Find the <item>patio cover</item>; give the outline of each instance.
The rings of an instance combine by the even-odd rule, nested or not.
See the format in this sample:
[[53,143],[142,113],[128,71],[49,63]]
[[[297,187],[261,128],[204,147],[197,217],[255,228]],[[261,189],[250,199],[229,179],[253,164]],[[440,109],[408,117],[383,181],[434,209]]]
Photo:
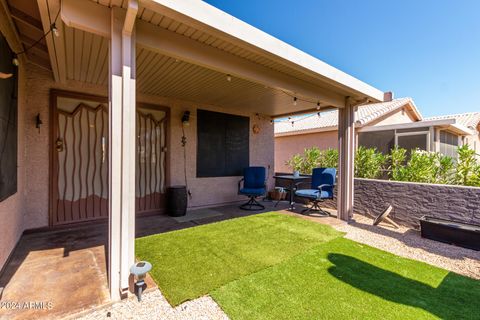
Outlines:
[[[240,109],[274,118],[316,111],[318,103],[323,108],[339,108],[339,150],[338,217],[347,221],[353,212],[354,110],[359,103],[384,101],[383,92],[201,1],[191,0],[96,0],[62,0],[42,0],[37,0],[45,33],[49,31],[53,22],[60,33],[58,37],[51,33],[46,38],[51,67],[56,81],[62,83],[75,80],[109,87],[110,158],[109,199],[109,281],[112,299],[117,299],[128,289],[129,269],[134,260],[134,206],[135,116],[136,94],[163,96],[220,106],[227,111]],[[59,12],[61,18],[53,20]],[[292,103],[295,97],[298,103]]]

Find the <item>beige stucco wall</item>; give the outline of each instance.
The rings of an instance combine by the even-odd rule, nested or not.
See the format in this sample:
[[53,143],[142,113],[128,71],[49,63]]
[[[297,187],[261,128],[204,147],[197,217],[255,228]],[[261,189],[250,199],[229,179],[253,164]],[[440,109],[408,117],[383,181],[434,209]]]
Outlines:
[[295,154],[302,154],[306,148],[317,147],[321,149],[336,148],[338,147],[338,134],[336,130],[334,131],[330,131],[315,133],[296,135],[275,137],[275,172],[290,172],[293,170],[284,163],[287,161]]
[[0,203],[0,269],[1,269],[21,235],[24,229],[24,222],[23,213],[25,201],[25,188],[26,184],[25,175],[25,133],[24,129],[28,118],[25,117],[25,69],[19,66],[19,71],[18,78],[19,82],[18,101],[18,146],[17,175],[17,192]]
[[[25,194],[25,202],[16,196],[10,198],[0,204],[0,217],[12,226],[18,218],[18,228],[4,228],[11,230],[21,230],[48,226],[49,206],[49,139],[50,125],[49,121],[50,93],[51,88],[107,96],[107,88],[95,86],[73,81],[69,81],[64,85],[54,83],[51,73],[33,65],[29,65],[26,74],[26,85],[25,106],[19,113],[23,121],[24,126],[19,129],[19,135],[23,135],[23,146],[19,147],[27,160],[23,166],[19,162],[19,170],[24,170],[27,183],[19,183],[19,194]],[[186,127],[187,145],[187,169],[188,181],[192,196],[188,207],[195,207],[222,204],[246,199],[237,195],[237,183],[240,177],[205,178],[196,178],[196,109],[200,108],[208,110],[232,113],[251,117],[251,128],[255,123],[261,128],[260,133],[254,134],[250,129],[250,164],[270,167],[269,185],[274,185],[272,180],[274,159],[273,127],[268,119],[259,118],[241,111],[235,112],[228,111],[224,108],[160,97],[139,95],[137,101],[170,107],[170,129],[168,136],[170,147],[168,158],[168,174],[171,185],[184,184],[183,163],[183,152],[181,144],[181,116],[186,109],[192,112],[190,126]],[[2,245],[1,252],[10,252],[12,245],[19,239],[16,232],[9,240],[9,245]],[[35,116],[39,113],[43,122],[40,131],[35,128]]]
[[410,112],[409,112],[403,108],[394,112],[381,117],[372,123],[369,124],[369,126],[377,126],[388,125],[397,124],[410,123],[415,122],[415,120],[412,116]]

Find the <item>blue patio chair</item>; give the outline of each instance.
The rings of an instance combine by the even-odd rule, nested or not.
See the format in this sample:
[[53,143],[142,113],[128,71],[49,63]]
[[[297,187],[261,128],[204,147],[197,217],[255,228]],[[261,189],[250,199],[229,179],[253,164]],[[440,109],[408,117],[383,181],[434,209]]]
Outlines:
[[[266,184],[266,169],[263,167],[248,167],[244,169],[244,176],[238,183],[238,193],[245,196],[249,197],[249,201],[241,205],[240,208],[244,210],[262,210],[266,208],[255,199],[258,197],[265,196],[267,191]],[[243,187],[241,186],[243,181]]]
[[298,197],[306,199],[311,203],[311,206],[301,212],[305,214],[311,211],[316,211],[325,215],[329,215],[329,213],[325,211],[320,208],[319,203],[327,199],[333,199],[334,189],[335,184],[336,180],[336,168],[315,168],[312,172],[312,179],[310,189],[299,189],[298,186],[306,182],[301,182],[297,185],[297,189],[294,194]]

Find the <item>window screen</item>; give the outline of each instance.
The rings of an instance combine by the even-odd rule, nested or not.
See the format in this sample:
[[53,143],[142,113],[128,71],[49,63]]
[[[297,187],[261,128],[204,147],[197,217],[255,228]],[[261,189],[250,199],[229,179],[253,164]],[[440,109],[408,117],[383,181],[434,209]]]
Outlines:
[[197,177],[242,176],[244,168],[249,166],[249,132],[250,122],[249,118],[240,116],[203,110],[197,110]]
[[453,158],[456,158],[457,154],[456,152],[458,145],[458,136],[454,134],[445,131],[441,131],[440,134],[440,153]]
[[394,141],[395,135],[393,130],[386,131],[364,132],[359,132],[358,141],[359,145],[368,148],[375,148],[384,154],[389,154],[391,149],[394,147]]
[[17,192],[17,69],[12,63],[13,54],[8,45],[4,37],[0,36],[0,71],[7,74],[12,74],[12,76],[6,79],[0,79],[0,202]]
[[413,135],[398,136],[397,141],[398,147],[406,149],[408,153],[412,150],[417,149],[417,148],[421,150],[427,150],[427,139],[428,135],[426,134],[417,134]]

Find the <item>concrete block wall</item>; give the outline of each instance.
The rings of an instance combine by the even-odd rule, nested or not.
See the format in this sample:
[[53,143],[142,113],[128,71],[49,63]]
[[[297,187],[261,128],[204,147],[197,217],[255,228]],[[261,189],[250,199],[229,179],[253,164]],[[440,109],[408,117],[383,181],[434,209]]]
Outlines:
[[385,209],[390,204],[394,207],[390,216],[403,225],[418,229],[419,227],[419,220],[423,215],[480,225],[480,188],[460,186],[402,182],[381,180],[359,179],[355,179],[355,212],[362,214],[370,213],[376,215]]
[[[411,228],[420,229],[419,219],[423,216],[427,216],[480,225],[480,188],[460,186],[404,182],[355,178],[354,212],[359,214],[376,216],[385,210],[390,203],[393,207],[390,217],[400,224]],[[324,207],[336,209],[336,189],[334,200],[328,200],[323,203]],[[277,183],[279,187],[287,185]],[[302,203],[301,198],[296,201]]]

